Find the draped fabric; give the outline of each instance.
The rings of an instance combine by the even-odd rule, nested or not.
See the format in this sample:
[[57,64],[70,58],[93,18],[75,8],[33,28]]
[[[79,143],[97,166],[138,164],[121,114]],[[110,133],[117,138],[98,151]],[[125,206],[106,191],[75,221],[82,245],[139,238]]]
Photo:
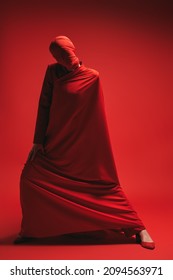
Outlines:
[[58,62],[60,64],[67,68],[66,69],[70,70],[75,68],[79,63],[79,60],[75,53],[75,47],[71,40],[68,37],[64,36],[57,36],[52,41],[49,48],[52,54]]
[[44,80],[39,102],[37,118],[34,137],[34,143],[41,143],[44,147],[45,153],[38,151],[33,161],[27,161],[24,166],[20,179],[20,192],[22,211],[23,216],[20,235],[24,236],[35,237],[40,237],[57,236],[62,234],[80,232],[109,229],[122,230],[127,235],[132,235],[140,231],[145,228],[143,224],[130,204],[123,191],[119,181],[114,160],[106,118],[104,103],[104,98],[100,82],[99,73],[82,65],[70,71],[58,63],[56,63],[48,66]]

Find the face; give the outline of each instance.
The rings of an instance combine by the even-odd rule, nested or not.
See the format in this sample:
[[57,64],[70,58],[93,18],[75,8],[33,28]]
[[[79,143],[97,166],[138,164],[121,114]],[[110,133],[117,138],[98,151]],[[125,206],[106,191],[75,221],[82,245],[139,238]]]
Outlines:
[[58,61],[60,60],[60,56],[61,57],[59,48],[54,46],[55,47],[51,48],[50,53],[51,51],[52,56]]
[[72,69],[74,65],[78,63],[78,59],[75,55],[73,51],[69,46],[69,48],[65,46],[65,47],[59,45],[53,42],[50,46],[49,49],[52,55],[58,63],[62,65],[68,69],[70,70]]

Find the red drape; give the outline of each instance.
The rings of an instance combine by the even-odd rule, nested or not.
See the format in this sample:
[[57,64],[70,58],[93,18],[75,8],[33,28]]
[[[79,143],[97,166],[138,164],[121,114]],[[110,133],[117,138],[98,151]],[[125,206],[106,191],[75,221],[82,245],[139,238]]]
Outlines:
[[115,229],[122,230],[127,234],[131,235],[145,228],[143,224],[129,203],[123,191],[118,178],[111,146],[104,105],[104,98],[101,86],[98,72],[92,69],[87,68],[83,65],[70,72],[66,72],[65,68],[57,63],[48,66],[45,77],[40,97],[36,126],[34,137],[34,142],[44,144],[45,154],[38,152],[33,161],[27,161],[22,171],[20,183],[22,212],[23,216],[21,230],[21,236],[44,237],[76,232],[91,231],[103,229]]

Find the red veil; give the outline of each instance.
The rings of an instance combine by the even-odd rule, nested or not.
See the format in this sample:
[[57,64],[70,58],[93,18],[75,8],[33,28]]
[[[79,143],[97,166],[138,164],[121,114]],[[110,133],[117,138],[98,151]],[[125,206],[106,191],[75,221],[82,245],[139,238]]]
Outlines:
[[121,230],[128,234],[132,235],[140,231],[145,228],[143,224],[129,203],[120,185],[115,166],[106,119],[104,104],[104,100],[98,72],[92,69],[87,68],[83,64],[79,66],[79,61],[75,55],[75,47],[67,37],[60,36],[53,41],[50,47],[51,51],[59,62],[48,66],[44,80],[39,102],[37,119],[34,137],[34,143],[40,143],[44,145],[45,153],[38,151],[33,161],[27,161],[22,171],[20,182],[20,188],[22,212],[23,216],[21,230],[21,236],[38,237],[56,236],[61,234],[109,229],[114,229]]

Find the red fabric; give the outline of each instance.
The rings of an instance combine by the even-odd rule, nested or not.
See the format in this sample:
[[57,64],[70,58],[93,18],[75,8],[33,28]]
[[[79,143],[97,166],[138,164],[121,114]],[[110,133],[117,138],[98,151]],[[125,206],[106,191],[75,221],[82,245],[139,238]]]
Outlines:
[[75,54],[75,47],[69,38],[65,36],[57,36],[51,43],[49,48],[53,56],[54,56],[58,63],[64,66],[68,69],[70,70],[75,68],[79,63],[79,60]]
[[94,70],[87,68],[83,65],[70,72],[66,72],[65,68],[56,63],[48,67],[45,77],[40,97],[34,140],[35,143],[43,143],[45,150],[45,154],[38,152],[34,160],[26,162],[21,175],[20,185],[21,191],[21,201],[23,217],[21,231],[21,235],[26,236],[39,237],[54,236],[67,233],[98,230],[105,229],[118,229],[122,230],[127,234],[131,235],[145,228],[128,201],[120,185],[113,156],[107,124],[104,105],[104,100],[98,72]]

